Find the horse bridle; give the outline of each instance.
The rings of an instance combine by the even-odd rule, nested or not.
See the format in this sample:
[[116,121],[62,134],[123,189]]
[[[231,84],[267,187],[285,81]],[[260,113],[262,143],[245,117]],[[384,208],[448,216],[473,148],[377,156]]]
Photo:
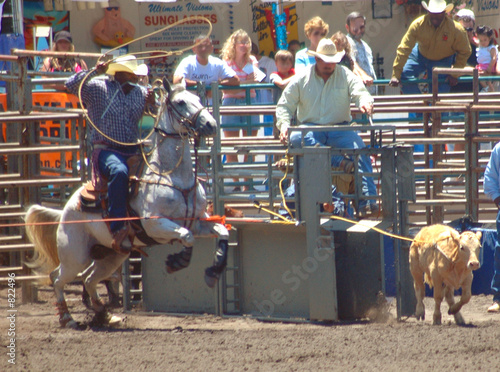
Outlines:
[[[206,107],[202,107],[195,113],[189,118],[185,116],[176,108],[169,95],[166,100],[167,108],[169,115],[177,120],[179,124],[183,126],[187,131],[189,133],[196,137],[196,125],[203,110],[206,110]],[[158,131],[162,131],[160,128]]]

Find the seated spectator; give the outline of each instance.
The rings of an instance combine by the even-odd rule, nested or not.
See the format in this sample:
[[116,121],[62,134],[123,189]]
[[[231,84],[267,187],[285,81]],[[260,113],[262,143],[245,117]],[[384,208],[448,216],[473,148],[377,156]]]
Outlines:
[[290,51],[280,50],[275,55],[275,62],[277,67],[277,71],[271,74],[270,82],[274,84],[283,90],[287,85],[291,79],[295,75],[295,71],[293,67],[294,63],[293,55]]
[[[216,82],[220,85],[234,86],[239,85],[239,79],[236,75],[235,71],[220,59],[211,55],[213,51],[212,41],[205,35],[200,35],[195,38],[193,50],[194,54],[184,58],[179,64],[174,73],[173,84],[179,84],[183,78],[187,86],[192,86],[196,85],[200,82],[209,86],[212,82]],[[211,91],[208,87],[207,93],[208,103],[211,106]]]

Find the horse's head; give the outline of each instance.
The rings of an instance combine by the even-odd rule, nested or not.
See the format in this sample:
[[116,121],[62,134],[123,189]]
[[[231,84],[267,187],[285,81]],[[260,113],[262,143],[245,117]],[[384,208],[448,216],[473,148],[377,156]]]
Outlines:
[[217,128],[217,122],[205,107],[202,106],[199,97],[186,90],[184,84],[179,84],[171,86],[167,79],[163,79],[163,83],[164,87],[167,92],[167,97],[166,101],[168,113],[172,119],[172,127],[179,133],[194,133],[195,136],[206,137],[215,135]]

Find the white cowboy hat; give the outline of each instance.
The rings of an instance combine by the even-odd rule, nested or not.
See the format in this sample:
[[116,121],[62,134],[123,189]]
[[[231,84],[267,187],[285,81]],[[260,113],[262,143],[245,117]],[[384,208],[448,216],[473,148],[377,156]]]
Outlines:
[[451,4],[446,4],[446,0],[429,0],[429,2],[427,3],[423,1],[421,3],[422,7],[430,13],[440,13],[444,12],[448,13],[449,12],[453,9],[454,5],[450,3]]
[[328,63],[339,63],[344,56],[345,55],[345,51],[338,52],[335,45],[331,39],[324,38],[320,40],[316,51],[308,50],[307,54],[317,57]]
[[132,73],[138,76],[147,76],[148,72],[148,67],[144,64],[137,65],[137,59],[133,56],[124,56],[122,57],[118,57],[114,62],[110,63],[106,72],[109,75],[114,76],[116,72],[125,72]]

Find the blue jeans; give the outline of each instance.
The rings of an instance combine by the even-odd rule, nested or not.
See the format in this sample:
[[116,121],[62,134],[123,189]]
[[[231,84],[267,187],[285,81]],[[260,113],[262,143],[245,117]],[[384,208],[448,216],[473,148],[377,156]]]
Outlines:
[[[126,155],[108,150],[102,150],[99,152],[98,165],[101,176],[106,178],[108,187],[108,216],[111,218],[127,218],[127,203],[129,191],[129,170],[127,164],[127,159],[137,151],[135,147],[119,151],[131,155]],[[110,226],[111,232],[114,233],[123,227],[125,223],[124,221],[111,221]]]
[[500,245],[499,241],[500,237],[500,210],[497,215],[496,221],[497,231],[497,241],[495,245],[494,258],[494,273],[493,278],[491,284],[493,295],[493,301],[500,302]]
[[[359,136],[356,131],[319,131],[315,132],[311,131],[306,133],[304,137],[304,142],[305,146],[314,146],[318,144],[321,146],[327,146],[338,149],[360,149],[366,147],[363,141]],[[376,191],[376,187],[372,177],[362,176],[362,194],[365,196],[373,196],[377,195]],[[358,166],[361,172],[369,173],[373,172],[370,157],[366,155],[362,155],[359,159]],[[292,147],[301,148],[301,132],[295,131],[290,134],[290,143]],[[331,167],[339,167],[341,162],[345,156],[337,155],[333,155],[331,159]],[[364,207],[368,203],[375,203],[375,200],[360,200],[360,207]]]
[[[426,71],[429,79],[432,79],[432,69],[435,67],[443,67],[450,68],[454,60],[454,55],[436,61],[430,60],[425,57],[419,52],[417,43],[413,49],[403,69],[401,80],[404,80],[414,78],[418,78],[420,74]],[[417,84],[410,84],[404,83],[401,87],[403,94],[422,94]],[[438,87],[439,93],[447,93],[451,90],[449,84],[444,83],[440,83]],[[432,84],[429,82],[429,90],[432,91]]]

